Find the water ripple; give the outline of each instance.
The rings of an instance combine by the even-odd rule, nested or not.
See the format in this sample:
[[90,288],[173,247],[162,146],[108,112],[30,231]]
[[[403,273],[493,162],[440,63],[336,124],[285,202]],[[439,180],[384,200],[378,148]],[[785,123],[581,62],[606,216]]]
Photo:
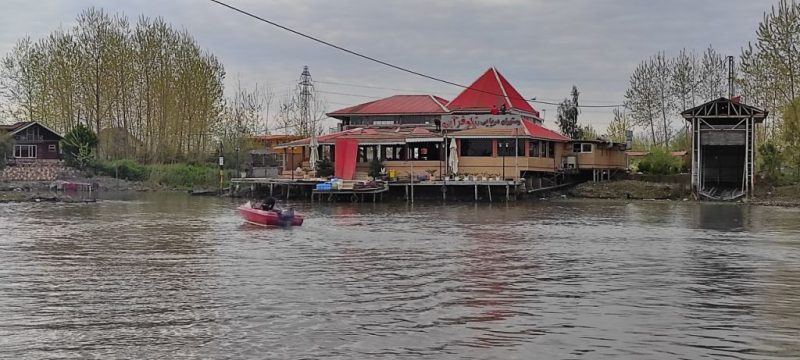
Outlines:
[[193,198],[180,194],[142,194],[138,198],[79,205],[0,204],[0,358],[195,358],[458,359],[603,358],[693,359],[698,358],[765,359],[798,358],[800,348],[800,211],[731,205],[655,202],[560,202],[482,205],[466,204],[409,206],[405,204],[323,205],[294,204],[309,217],[303,227],[289,230],[263,229],[243,224],[234,211],[236,203],[225,199]]

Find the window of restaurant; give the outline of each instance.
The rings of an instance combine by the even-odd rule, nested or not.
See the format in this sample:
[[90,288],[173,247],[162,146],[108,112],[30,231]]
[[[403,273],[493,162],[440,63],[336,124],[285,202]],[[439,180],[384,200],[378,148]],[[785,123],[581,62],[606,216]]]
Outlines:
[[497,139],[497,152],[498,156],[515,156],[515,154],[519,156],[525,156],[524,151],[524,144],[520,140],[516,139]]
[[359,146],[358,151],[358,162],[371,162],[377,155],[377,146],[371,145],[367,145],[363,146]]
[[399,161],[404,160],[404,151],[405,145],[386,145],[382,147],[383,151],[383,159],[390,161]]
[[548,142],[548,152],[547,157],[550,158],[555,158],[556,147],[556,143],[554,142]]
[[424,142],[422,143],[409,143],[408,146],[409,152],[409,156],[411,160],[421,160],[438,161],[444,158],[443,152],[443,148],[442,143],[436,142]]
[[488,157],[492,156],[492,139],[461,139],[460,143],[460,156]]
[[530,140],[529,149],[529,156],[532,157],[539,157],[540,151],[540,141],[538,140]]
[[573,152],[576,153],[591,153],[592,151],[592,144],[590,143],[574,143],[573,146]]

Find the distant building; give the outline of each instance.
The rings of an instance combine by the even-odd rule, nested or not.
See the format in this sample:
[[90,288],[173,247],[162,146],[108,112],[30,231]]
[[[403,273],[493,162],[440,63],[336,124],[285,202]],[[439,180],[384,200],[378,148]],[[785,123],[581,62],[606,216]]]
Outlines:
[[30,161],[40,159],[56,160],[61,158],[61,153],[60,142],[63,138],[61,135],[42,124],[37,122],[19,122],[11,125],[0,125],[0,132],[5,132],[12,136],[15,142],[12,152],[6,156],[17,161]]

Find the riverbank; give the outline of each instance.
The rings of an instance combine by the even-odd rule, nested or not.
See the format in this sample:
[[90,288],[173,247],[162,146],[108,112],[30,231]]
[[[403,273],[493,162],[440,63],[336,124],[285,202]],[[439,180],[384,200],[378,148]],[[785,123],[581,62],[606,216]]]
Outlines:
[[[646,182],[633,180],[621,180],[623,181],[599,182],[588,182],[580,184],[566,191],[565,195],[577,198],[595,199],[644,200],[686,200],[693,199],[690,189],[679,184]],[[764,185],[756,187],[756,191],[753,198],[749,200],[750,204],[767,206],[800,207],[800,184],[773,186]]]
[[792,185],[774,186],[769,186],[765,185],[760,187],[757,185],[754,199],[751,200],[751,204],[772,206],[793,207],[800,207],[800,184],[790,184]]
[[601,199],[627,199],[648,200],[652,199],[663,200],[681,200],[691,198],[691,191],[680,184],[662,183],[658,183],[630,180],[623,180],[619,181],[589,182],[580,184],[566,191],[566,195],[578,198]]

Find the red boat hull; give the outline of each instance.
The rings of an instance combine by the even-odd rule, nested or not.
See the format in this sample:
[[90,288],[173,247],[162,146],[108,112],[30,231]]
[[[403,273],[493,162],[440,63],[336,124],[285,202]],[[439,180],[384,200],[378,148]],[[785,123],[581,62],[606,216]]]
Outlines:
[[[252,208],[248,202],[238,208],[239,212],[246,222],[256,225],[263,226],[283,226],[284,224],[277,212],[271,211],[266,211]],[[295,213],[289,224],[285,225],[298,226],[302,226],[305,217],[299,213]]]

